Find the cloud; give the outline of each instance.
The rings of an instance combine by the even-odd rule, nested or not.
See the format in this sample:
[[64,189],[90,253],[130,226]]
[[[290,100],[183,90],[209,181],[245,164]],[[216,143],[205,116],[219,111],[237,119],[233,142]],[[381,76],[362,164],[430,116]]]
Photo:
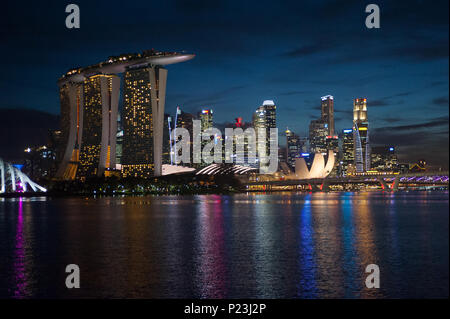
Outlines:
[[449,55],[449,49],[448,38],[442,40],[438,42],[427,44],[423,43],[397,48],[392,51],[392,55],[398,57],[408,57],[414,60],[423,60],[448,59]]
[[287,92],[279,93],[278,96],[285,96],[300,95],[309,93],[311,92],[305,91],[289,91]]
[[389,104],[386,100],[380,99],[376,100],[374,100],[370,101],[370,107],[377,107],[388,106]]
[[234,86],[220,91],[205,95],[202,97],[192,99],[184,101],[182,105],[190,110],[193,107],[201,108],[199,107],[216,104],[226,102],[230,96],[230,94],[238,92],[247,86],[241,86]]
[[432,103],[438,106],[447,106],[447,108],[449,104],[449,100],[448,97],[443,96],[445,97],[436,98],[432,100]]
[[444,116],[431,120],[431,121],[414,124],[398,126],[394,126],[378,128],[377,130],[384,131],[394,131],[392,132],[406,131],[422,129],[429,128],[438,127],[446,125],[448,126],[449,122],[449,118],[448,116]]
[[298,57],[302,57],[311,55],[325,51],[329,50],[331,46],[330,47],[330,43],[322,42],[318,42],[312,44],[306,45],[299,48],[294,49],[283,54],[281,55],[283,56],[295,58]]
[[411,129],[405,129],[406,127],[379,128],[374,130],[371,136],[371,145],[392,145],[396,147],[398,156],[401,161],[411,162],[421,158],[425,159],[431,164],[441,166],[446,169],[448,169],[448,130],[433,132],[425,132],[419,129],[430,127],[426,122],[425,125],[417,125],[416,127],[417,131],[411,131]]
[[394,118],[384,117],[380,119],[378,119],[387,123],[397,123],[402,121],[404,119],[398,118]]

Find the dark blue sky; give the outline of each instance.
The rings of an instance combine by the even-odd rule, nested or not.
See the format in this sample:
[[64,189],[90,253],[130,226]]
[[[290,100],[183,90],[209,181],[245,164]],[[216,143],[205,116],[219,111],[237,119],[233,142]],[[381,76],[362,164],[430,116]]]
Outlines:
[[[204,107],[214,108],[216,122],[228,122],[241,115],[248,122],[252,113],[265,99],[273,99],[277,105],[278,128],[283,131],[287,126],[304,137],[310,120],[319,116],[320,95],[332,94],[335,98],[336,128],[341,129],[351,126],[352,98],[367,97],[373,142],[395,144],[402,157],[411,161],[428,156],[433,163],[448,166],[448,56],[448,1],[357,1],[351,0],[329,1],[236,1],[193,0],[131,1],[72,1],[81,7],[81,28],[77,30],[65,28],[65,6],[72,2],[56,1],[34,1],[29,3],[5,2],[0,15],[0,62],[2,71],[0,77],[0,108],[35,109],[55,114],[59,114],[58,77],[72,67],[89,65],[104,60],[109,56],[127,52],[138,52],[150,48],[173,51],[182,50],[196,54],[196,58],[189,62],[168,66],[169,72],[166,110],[173,114],[177,104],[187,111],[194,112]],[[381,7],[381,29],[366,29],[365,24],[365,5],[375,3]]]

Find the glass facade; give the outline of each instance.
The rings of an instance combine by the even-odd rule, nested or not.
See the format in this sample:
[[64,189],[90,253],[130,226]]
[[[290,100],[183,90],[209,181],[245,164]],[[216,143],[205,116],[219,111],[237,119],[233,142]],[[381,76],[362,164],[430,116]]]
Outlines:
[[356,172],[360,173],[371,170],[370,142],[369,141],[369,124],[367,114],[367,98],[358,98],[354,100],[353,115],[354,146],[355,162]]

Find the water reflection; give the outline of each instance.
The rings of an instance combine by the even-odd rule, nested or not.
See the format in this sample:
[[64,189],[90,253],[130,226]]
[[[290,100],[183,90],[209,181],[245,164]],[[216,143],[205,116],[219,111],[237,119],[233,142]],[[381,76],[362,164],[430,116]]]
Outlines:
[[198,265],[197,274],[197,282],[200,298],[224,298],[226,295],[226,272],[225,263],[224,222],[223,218],[222,201],[221,196],[216,195],[212,195],[208,197],[202,196],[198,202],[199,207],[196,233],[198,237],[197,248],[197,261]]
[[25,221],[23,203],[23,199],[19,197],[17,207],[18,207],[17,216],[17,221],[15,238],[14,257],[14,279],[15,285],[13,294],[13,298],[21,299],[31,295],[30,279],[28,274],[29,262],[27,258],[27,254],[26,249],[27,249],[26,234],[27,230],[26,227],[30,224],[25,225]]
[[[54,297],[211,298],[359,298],[448,297],[448,193],[307,193],[257,194],[145,197],[40,199],[36,201],[7,199],[0,202],[0,252],[0,297]],[[64,266],[70,263],[79,264],[81,271],[81,289],[69,290],[64,287]],[[365,267],[371,263],[379,264],[381,272],[381,290],[365,288]]]
[[352,198],[354,194],[349,192],[341,194],[340,198],[341,204],[341,213],[342,225],[341,229],[343,241],[343,263],[344,265],[343,270],[345,283],[344,284],[344,297],[349,298],[353,296],[355,292],[361,284],[360,276],[358,276],[359,268],[355,257],[357,254],[355,246],[355,228],[353,220],[353,202]]
[[316,273],[315,254],[314,250],[315,246],[314,239],[314,229],[312,224],[311,201],[312,194],[305,195],[305,200],[303,208],[300,214],[299,223],[300,241],[299,250],[300,248],[299,261],[300,269],[301,269],[299,285],[298,287],[299,291],[299,297],[306,298],[313,298],[317,297],[316,278]]
[[[376,226],[372,217],[371,207],[369,206],[371,193],[360,193],[358,198],[354,198],[352,207],[353,207],[355,230],[355,243],[358,262],[360,266],[360,282],[364,283],[367,275],[365,271],[366,266],[370,264],[375,264],[380,265],[377,254],[377,248],[374,241],[375,237],[374,231]],[[361,288],[357,296],[366,298],[380,296],[382,295],[379,289],[367,289],[365,285],[361,285]]]

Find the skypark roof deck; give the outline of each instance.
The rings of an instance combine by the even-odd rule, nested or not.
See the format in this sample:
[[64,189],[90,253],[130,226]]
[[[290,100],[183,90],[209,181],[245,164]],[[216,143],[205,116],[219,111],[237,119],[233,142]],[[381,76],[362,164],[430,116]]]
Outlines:
[[194,58],[195,54],[189,54],[173,52],[164,52],[152,50],[147,50],[140,53],[129,53],[116,56],[112,56],[106,61],[90,66],[72,69],[62,76],[58,81],[58,85],[61,85],[67,82],[82,82],[87,77],[98,74],[117,74],[122,73],[129,67],[136,66],[145,66],[150,65],[157,66],[161,66],[183,62]]

